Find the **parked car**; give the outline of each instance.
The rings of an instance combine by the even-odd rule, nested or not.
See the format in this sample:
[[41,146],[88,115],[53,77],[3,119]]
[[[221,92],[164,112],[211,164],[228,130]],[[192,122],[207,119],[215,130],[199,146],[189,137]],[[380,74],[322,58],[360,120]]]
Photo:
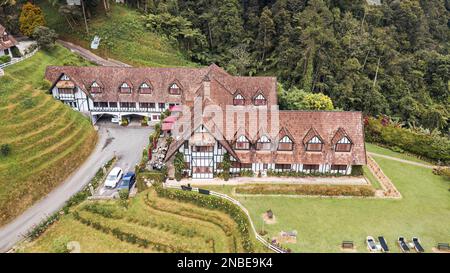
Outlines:
[[112,117],[111,122],[114,123],[119,123],[120,121],[120,120],[117,116],[113,116],[115,117]]
[[136,180],[136,176],[134,172],[128,172],[122,179],[118,187],[119,190],[124,189],[126,189],[131,190]]
[[108,175],[105,182],[105,187],[110,188],[115,188],[122,178],[123,174],[123,172],[121,168],[119,167],[114,167]]

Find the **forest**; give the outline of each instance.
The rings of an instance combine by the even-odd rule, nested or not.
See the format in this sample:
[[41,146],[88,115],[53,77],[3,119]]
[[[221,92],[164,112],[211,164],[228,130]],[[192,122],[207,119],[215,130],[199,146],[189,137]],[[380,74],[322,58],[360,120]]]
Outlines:
[[[450,85],[450,0],[383,0],[381,5],[368,5],[365,0],[126,0],[124,4],[142,12],[142,22],[148,30],[164,36],[179,47],[194,62],[205,65],[215,62],[234,75],[275,75],[281,84],[279,88],[279,99],[282,108],[297,109],[304,107],[304,98],[312,94],[319,94],[319,99],[329,97],[332,101],[332,108],[346,110],[360,110],[371,116],[386,115],[404,127],[429,131],[437,130],[445,134],[449,133]],[[65,5],[66,1],[49,0],[60,5],[60,14],[82,22],[87,16],[86,29],[90,17],[110,9],[109,0],[82,0],[84,10]]]

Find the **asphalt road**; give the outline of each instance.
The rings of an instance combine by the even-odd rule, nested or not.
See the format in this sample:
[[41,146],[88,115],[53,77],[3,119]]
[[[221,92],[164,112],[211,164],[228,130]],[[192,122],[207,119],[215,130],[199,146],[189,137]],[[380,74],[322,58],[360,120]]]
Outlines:
[[90,61],[98,65],[105,66],[113,66],[126,67],[130,67],[130,65],[124,63],[113,59],[108,58],[108,59],[103,58],[95,54],[89,50],[82,47],[66,41],[58,40],[57,41],[58,43],[67,48],[78,55],[79,55],[85,59]]
[[99,140],[95,149],[88,159],[82,164],[80,168],[50,193],[8,224],[0,228],[0,252],[6,252],[24,237],[26,233],[48,216],[60,209],[69,198],[83,188],[94,176],[98,169],[111,159],[114,155],[118,157],[117,166],[121,167],[124,171],[133,170],[135,165],[140,161],[144,147],[148,144],[148,138],[154,127],[121,127],[117,125],[108,124],[101,124],[99,127]]

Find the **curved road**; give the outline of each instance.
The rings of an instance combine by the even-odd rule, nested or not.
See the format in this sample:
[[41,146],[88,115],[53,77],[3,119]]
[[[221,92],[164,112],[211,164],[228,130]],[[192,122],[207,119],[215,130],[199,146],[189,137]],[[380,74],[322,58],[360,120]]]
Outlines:
[[68,178],[50,193],[8,224],[0,228],[0,251],[5,252],[12,248],[15,244],[24,238],[28,231],[41,222],[47,217],[60,209],[69,198],[80,190],[89,183],[99,169],[115,155],[119,158],[116,165],[122,167],[124,171],[133,170],[135,165],[140,161],[143,149],[148,145],[148,137],[152,131],[152,127],[128,127],[124,128],[119,125],[101,125],[98,131],[99,135],[99,140],[94,150],[87,160]]

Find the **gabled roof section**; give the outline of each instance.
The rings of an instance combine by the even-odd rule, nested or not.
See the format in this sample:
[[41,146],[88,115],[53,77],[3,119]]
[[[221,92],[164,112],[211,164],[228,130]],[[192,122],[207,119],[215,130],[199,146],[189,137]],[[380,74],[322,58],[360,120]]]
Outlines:
[[309,141],[315,137],[318,137],[323,144],[324,142],[324,141],[322,137],[320,135],[316,130],[314,127],[311,127],[303,139],[303,144],[305,144],[306,145]]
[[126,83],[129,87],[129,89],[130,87],[132,91],[133,89],[133,85],[131,81],[127,78],[123,80],[121,84],[120,82],[119,88],[124,84],[122,83]]
[[353,142],[346,132],[341,126],[336,132],[334,136],[331,141],[332,145],[334,145],[344,137],[346,137],[352,144]]
[[277,136],[276,141],[279,142],[284,136],[288,136],[294,144],[296,141],[290,132],[286,127],[282,127],[279,132]]

